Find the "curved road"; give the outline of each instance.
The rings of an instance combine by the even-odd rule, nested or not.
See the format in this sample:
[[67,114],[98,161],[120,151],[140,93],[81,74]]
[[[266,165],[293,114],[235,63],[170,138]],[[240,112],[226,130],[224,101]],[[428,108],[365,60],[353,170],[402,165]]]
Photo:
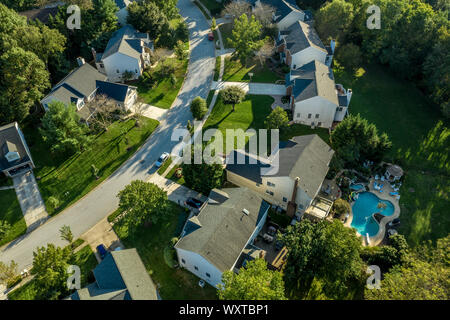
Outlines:
[[162,152],[170,152],[178,142],[172,142],[171,137],[173,130],[180,126],[186,127],[187,120],[193,121],[189,106],[192,99],[198,96],[206,98],[211,86],[215,63],[215,50],[212,42],[207,40],[207,35],[209,31],[209,25],[200,10],[189,0],[179,0],[178,5],[181,15],[185,18],[189,28],[190,38],[190,61],[186,79],[172,107],[161,121],[159,126],[137,153],[133,156],[109,178],[83,198],[73,205],[32,232],[23,236],[2,248],[0,252],[0,261],[7,262],[14,260],[19,266],[19,270],[28,267],[32,264],[33,252],[37,246],[46,246],[48,242],[62,246],[66,244],[60,239],[59,230],[62,225],[70,225],[75,239],[87,231],[118,207],[117,193],[133,180],[147,180],[150,176],[154,163]]

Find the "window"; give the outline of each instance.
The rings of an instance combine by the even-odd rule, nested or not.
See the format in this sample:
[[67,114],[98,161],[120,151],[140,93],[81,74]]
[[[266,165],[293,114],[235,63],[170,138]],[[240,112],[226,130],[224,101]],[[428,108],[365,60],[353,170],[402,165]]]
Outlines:
[[274,196],[274,193],[272,191],[268,190],[266,190],[266,193],[272,196]]
[[119,73],[120,73],[119,69],[117,69],[116,72]]
[[198,267],[196,266],[194,266],[194,269],[198,271]]
[[294,63],[293,68],[294,69],[296,69],[296,65]]
[[104,64],[100,63],[100,68],[104,69],[102,68],[104,68]]
[[210,278],[210,274],[208,273],[206,273],[206,275],[209,279]]
[[338,111],[342,111],[344,109],[342,107],[338,107]]
[[283,202],[287,202],[287,198],[285,197],[283,197]]
[[138,72],[138,70],[136,68],[135,71],[136,75]]
[[298,206],[301,210],[302,209],[304,208],[303,204],[299,204]]
[[316,124],[320,127],[322,124],[322,122],[318,122],[318,124]]
[[185,264],[186,263],[184,259],[181,259],[182,263]]
[[273,187],[275,187],[275,184],[268,181],[267,180],[267,185]]
[[312,115],[310,112],[308,115],[308,119],[311,119]]
[[317,115],[316,113],[315,118],[318,119],[320,115],[318,113]]
[[311,122],[311,126],[315,126],[315,122]]
[[296,117],[299,118],[300,118],[300,113],[297,113]]
[[259,187],[262,185],[258,183],[257,184],[256,182],[256,186]]

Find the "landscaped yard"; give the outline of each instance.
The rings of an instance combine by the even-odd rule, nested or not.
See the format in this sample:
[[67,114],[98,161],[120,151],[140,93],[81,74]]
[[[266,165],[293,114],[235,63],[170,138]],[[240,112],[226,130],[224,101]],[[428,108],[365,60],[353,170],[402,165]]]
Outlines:
[[449,140],[450,132],[448,126],[441,121],[441,116],[421,93],[409,82],[399,80],[393,76],[383,67],[376,65],[359,69],[355,77],[338,70],[335,71],[336,82],[353,89],[353,96],[350,105],[350,112],[354,114],[359,113],[371,122],[375,123],[379,130],[388,133],[393,143],[393,148],[386,160],[395,162],[402,166],[405,171],[405,180],[402,186],[400,203],[401,211],[400,217],[401,221],[400,233],[404,234],[411,245],[416,245],[422,241],[429,239],[434,240],[446,236],[450,227],[450,217],[447,212],[450,205],[448,196],[450,189],[448,177],[450,173],[450,166],[449,162],[450,146]]
[[187,218],[187,212],[182,208],[175,204],[170,202],[171,209],[166,221],[162,221],[147,227],[143,227],[133,234],[129,234],[128,230],[125,226],[121,226],[120,222],[114,225],[114,230],[127,248],[136,248],[150,275],[157,286],[158,286],[161,297],[166,300],[216,299],[216,290],[207,284],[204,288],[198,286],[199,279],[188,271],[178,268],[176,269],[169,266],[167,260],[169,246],[173,237],[178,237]]
[[175,175],[175,171],[181,166],[179,165],[175,165],[169,172],[166,177],[166,178],[171,180],[177,183],[177,184],[184,185],[185,183],[184,177],[178,178]]
[[228,39],[232,37],[233,24],[232,23],[228,23],[226,24],[221,24],[219,27],[222,36],[223,44],[224,48],[231,48],[231,46],[228,41]]
[[224,70],[223,81],[234,82],[250,82],[250,77],[248,73],[253,73],[251,80],[252,82],[269,83],[274,83],[278,80],[284,80],[284,78],[278,75],[271,70],[265,65],[261,66],[260,63],[255,61],[249,64],[249,66],[243,66],[239,60],[232,59],[230,56],[225,59],[225,66]]
[[[53,215],[59,212],[85,195],[107,178],[127,160],[146,140],[158,125],[158,121],[142,117],[140,121],[140,127],[136,127],[134,118],[123,121],[118,121],[112,124],[107,131],[97,136],[91,144],[89,149],[68,159],[63,159],[54,156],[48,151],[48,147],[42,140],[41,136],[33,129],[25,130],[26,138],[31,150],[32,156],[36,165],[35,174],[38,179],[38,184],[44,200],[48,205],[48,198],[52,196],[57,198],[60,202],[58,210],[50,210],[47,205],[49,214]],[[93,176],[91,167],[93,163],[98,170],[98,180]]]
[[[97,265],[97,261],[94,254],[89,245],[85,245],[82,249],[75,253],[75,259],[74,264],[80,267],[81,275],[81,287],[87,286],[88,282],[88,278],[90,271],[94,269]],[[36,283],[33,279],[28,282],[21,287],[15,290],[8,294],[8,300],[33,300],[37,299],[37,293]]]
[[22,235],[26,233],[27,227],[14,189],[10,189],[6,190],[0,190],[0,221],[4,221],[8,222],[11,226],[11,228],[2,239],[0,236],[0,246],[9,242]]

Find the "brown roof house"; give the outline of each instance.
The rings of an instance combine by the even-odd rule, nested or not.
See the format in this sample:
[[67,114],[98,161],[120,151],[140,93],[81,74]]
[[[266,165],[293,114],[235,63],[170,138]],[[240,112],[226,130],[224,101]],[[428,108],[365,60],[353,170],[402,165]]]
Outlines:
[[4,173],[6,176],[11,177],[17,176],[32,170],[35,166],[32,159],[31,154],[27,145],[23,134],[19,127],[17,122],[15,122],[10,124],[0,127],[0,171]]

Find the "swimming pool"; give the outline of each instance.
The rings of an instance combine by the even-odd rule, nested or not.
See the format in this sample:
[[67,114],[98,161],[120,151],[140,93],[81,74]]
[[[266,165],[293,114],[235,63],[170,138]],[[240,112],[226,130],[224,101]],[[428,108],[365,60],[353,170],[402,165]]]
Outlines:
[[[394,205],[390,201],[384,200],[379,199],[376,195],[370,192],[363,192],[359,194],[358,198],[352,207],[353,217],[351,224],[351,226],[357,230],[362,236],[366,236],[366,232],[370,236],[374,236],[378,233],[379,227],[378,223],[375,220],[372,215],[378,212],[385,216],[389,216],[393,214],[395,210]],[[385,208],[381,207],[380,209],[378,206],[379,203],[383,203],[387,206]]]
[[362,190],[362,189],[366,187],[362,184],[360,183],[358,184],[352,184],[350,185],[350,189],[356,191]]

